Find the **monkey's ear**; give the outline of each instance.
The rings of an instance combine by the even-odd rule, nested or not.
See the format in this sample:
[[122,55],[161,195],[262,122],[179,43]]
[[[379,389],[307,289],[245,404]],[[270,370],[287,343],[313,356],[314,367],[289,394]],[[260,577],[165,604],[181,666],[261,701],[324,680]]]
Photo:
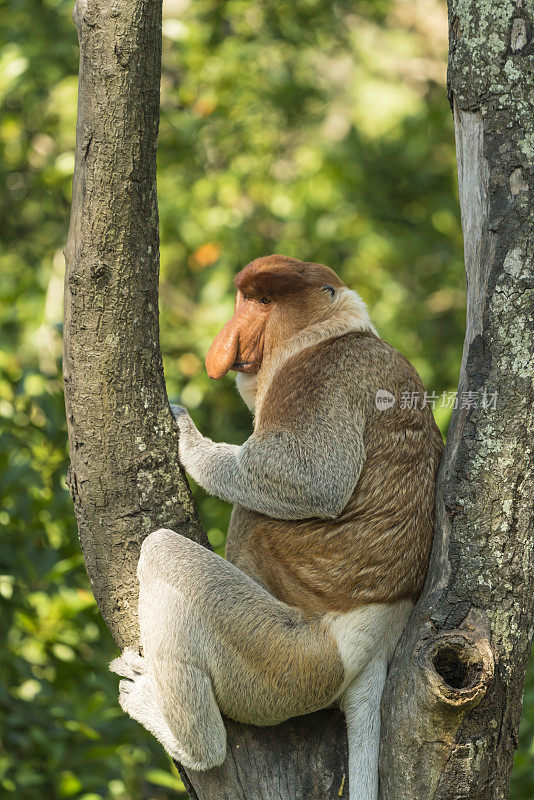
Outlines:
[[335,292],[334,288],[330,285],[325,285],[321,288],[325,291],[329,292],[331,297],[333,298],[335,294]]

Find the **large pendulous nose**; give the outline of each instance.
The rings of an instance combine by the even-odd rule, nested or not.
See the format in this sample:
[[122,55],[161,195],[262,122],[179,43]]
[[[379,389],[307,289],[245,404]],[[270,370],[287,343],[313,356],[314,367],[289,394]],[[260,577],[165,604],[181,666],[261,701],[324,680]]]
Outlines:
[[209,377],[217,380],[223,377],[232,367],[236,360],[239,340],[238,326],[234,315],[221,330],[215,338],[206,356],[205,361],[206,369]]

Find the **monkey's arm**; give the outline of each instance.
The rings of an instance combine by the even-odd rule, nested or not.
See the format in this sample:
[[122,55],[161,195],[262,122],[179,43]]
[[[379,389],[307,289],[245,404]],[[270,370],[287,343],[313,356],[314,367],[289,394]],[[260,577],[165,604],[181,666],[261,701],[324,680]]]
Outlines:
[[187,472],[209,493],[271,517],[282,519],[303,519],[313,517],[333,518],[339,515],[348,501],[358,480],[364,459],[364,449],[360,429],[353,418],[344,426],[327,424],[330,420],[307,420],[298,430],[272,429],[256,432],[241,446],[213,442],[199,432],[185,409],[172,407],[180,430],[179,458]]

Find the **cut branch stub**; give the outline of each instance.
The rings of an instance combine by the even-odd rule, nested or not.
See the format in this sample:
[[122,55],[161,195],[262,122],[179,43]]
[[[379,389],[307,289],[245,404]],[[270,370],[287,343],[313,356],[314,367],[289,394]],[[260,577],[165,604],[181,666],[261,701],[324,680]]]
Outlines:
[[489,640],[489,621],[485,615],[472,610],[458,629],[436,633],[434,624],[427,621],[414,645],[413,666],[410,672],[401,677],[403,705],[387,711],[400,717],[407,713],[411,726],[395,725],[395,717],[388,721],[388,747],[403,754],[404,769],[402,794],[398,794],[398,775],[392,772],[382,773],[381,777],[383,794],[389,798],[407,798],[411,796],[427,800],[433,798],[443,769],[456,745],[457,733],[467,712],[481,702],[494,677],[494,656]]
[[478,704],[482,699],[494,674],[494,659],[488,640],[472,641],[467,634],[461,631],[452,631],[439,634],[431,643],[421,650],[419,659],[429,686],[437,701],[461,712]]
[[[227,757],[222,767],[203,773],[188,771],[188,790],[192,787],[199,799],[212,800],[262,799],[275,800],[348,800],[349,796],[347,741],[344,716],[340,710],[326,710],[292,719],[278,726],[261,728],[225,720],[228,737]],[[243,793],[237,794],[236,787],[243,787]],[[254,792],[254,775],[257,779]]]

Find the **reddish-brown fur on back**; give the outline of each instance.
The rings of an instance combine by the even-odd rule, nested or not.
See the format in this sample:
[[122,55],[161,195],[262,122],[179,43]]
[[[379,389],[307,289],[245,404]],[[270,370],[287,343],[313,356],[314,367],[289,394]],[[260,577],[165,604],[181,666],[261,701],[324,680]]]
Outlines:
[[[429,408],[401,408],[401,394],[416,392],[422,399],[424,388],[414,368],[401,354],[370,332],[353,332],[311,347],[292,357],[277,373],[263,402],[256,430],[297,429],[305,424],[306,415],[329,395],[334,404],[337,391],[349,396],[356,418],[362,411],[365,422],[363,434],[366,460],[353,494],[341,515],[332,520],[312,519],[297,521],[275,520],[236,505],[228,532],[227,557],[254,577],[278,598],[313,614],[328,611],[348,611],[366,603],[417,599],[422,590],[432,541],[435,476],[443,448],[441,436]],[[380,411],[375,406],[377,390],[385,389],[397,398],[394,407]]]
[[234,282],[237,289],[241,291],[246,297],[260,297],[264,295],[280,297],[290,294],[300,292],[313,286],[330,285],[337,289],[345,286],[334,271],[326,266],[309,262],[303,262],[289,257],[278,255],[272,255],[257,259],[247,265],[236,277]]

